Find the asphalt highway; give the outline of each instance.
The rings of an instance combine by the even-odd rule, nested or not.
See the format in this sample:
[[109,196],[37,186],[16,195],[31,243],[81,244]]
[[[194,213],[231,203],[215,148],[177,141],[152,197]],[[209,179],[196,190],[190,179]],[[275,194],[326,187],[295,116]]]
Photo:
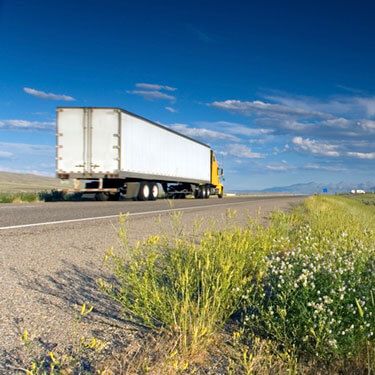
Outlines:
[[19,228],[34,227],[75,222],[109,219],[117,217],[121,213],[128,213],[132,216],[161,214],[175,210],[183,211],[192,210],[203,210],[207,207],[232,207],[240,206],[249,202],[256,202],[260,203],[266,200],[279,200],[283,198],[279,196],[263,197],[241,197],[221,199],[214,198],[203,200],[192,199],[176,200],[162,200],[142,202],[136,201],[101,202],[93,201],[67,202],[36,203],[34,204],[6,204],[0,205],[0,230],[6,230]]

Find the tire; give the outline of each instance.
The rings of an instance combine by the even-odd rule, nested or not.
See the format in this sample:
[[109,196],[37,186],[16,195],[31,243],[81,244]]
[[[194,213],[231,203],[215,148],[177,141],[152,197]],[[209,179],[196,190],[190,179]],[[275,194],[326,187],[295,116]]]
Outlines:
[[198,189],[195,190],[195,194],[194,195],[196,199],[203,199],[204,197],[204,187],[199,186]]
[[218,194],[218,198],[223,198],[224,194],[224,190],[222,189],[220,193]]
[[150,185],[146,182],[142,182],[140,185],[140,187],[138,195],[138,200],[143,201],[149,200],[150,198],[151,192]]
[[158,199],[159,193],[159,188],[157,184],[156,183],[152,183],[150,186],[150,193],[149,200],[153,201]]
[[207,197],[207,189],[204,185],[201,189],[201,197],[202,199],[206,199]]
[[100,192],[95,194],[95,199],[98,201],[108,201],[109,199],[109,194],[103,193],[104,192]]
[[211,191],[210,192],[210,187],[206,187],[205,190],[205,198],[208,199],[209,199]]

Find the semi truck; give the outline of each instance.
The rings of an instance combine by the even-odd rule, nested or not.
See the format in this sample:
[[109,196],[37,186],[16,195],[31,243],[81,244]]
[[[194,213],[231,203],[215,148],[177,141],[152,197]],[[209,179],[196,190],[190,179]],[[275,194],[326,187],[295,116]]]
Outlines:
[[94,107],[58,107],[56,111],[57,120],[56,125],[56,175],[61,180],[74,179],[74,187],[70,192],[95,194],[96,200],[118,200],[122,197],[142,201],[163,198],[184,198],[189,195],[202,199],[206,199],[213,195],[223,198],[224,187],[221,182],[223,171],[219,166],[213,150],[207,145],[159,124],[120,108]]

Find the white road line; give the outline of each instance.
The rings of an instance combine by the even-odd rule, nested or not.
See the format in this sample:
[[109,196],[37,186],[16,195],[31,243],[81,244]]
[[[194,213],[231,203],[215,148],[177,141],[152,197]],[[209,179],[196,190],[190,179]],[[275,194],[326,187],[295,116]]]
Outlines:
[[[7,230],[25,228],[61,224],[79,222],[99,220],[115,218],[121,214],[114,214],[116,215],[101,216],[85,218],[64,220],[47,222],[43,222],[28,224],[0,227],[0,230]],[[164,213],[178,211],[192,210],[201,208],[220,207],[232,205],[238,205],[247,203],[245,200],[240,202],[236,202],[219,204],[206,205],[176,208],[142,212],[128,213],[128,216],[136,216],[152,214]],[[259,203],[265,200],[256,200],[248,202],[255,202]]]

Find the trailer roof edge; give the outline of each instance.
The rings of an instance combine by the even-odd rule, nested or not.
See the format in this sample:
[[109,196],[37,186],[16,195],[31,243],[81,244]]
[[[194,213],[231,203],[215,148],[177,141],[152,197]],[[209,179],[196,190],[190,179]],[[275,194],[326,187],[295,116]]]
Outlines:
[[190,137],[171,129],[164,125],[159,124],[149,119],[129,111],[123,109],[118,107],[105,107],[73,106],[57,106],[56,109],[111,109],[118,110],[124,113],[135,117],[139,119],[143,120],[163,129],[192,141],[208,148],[211,150],[213,149],[208,145],[204,143]]

